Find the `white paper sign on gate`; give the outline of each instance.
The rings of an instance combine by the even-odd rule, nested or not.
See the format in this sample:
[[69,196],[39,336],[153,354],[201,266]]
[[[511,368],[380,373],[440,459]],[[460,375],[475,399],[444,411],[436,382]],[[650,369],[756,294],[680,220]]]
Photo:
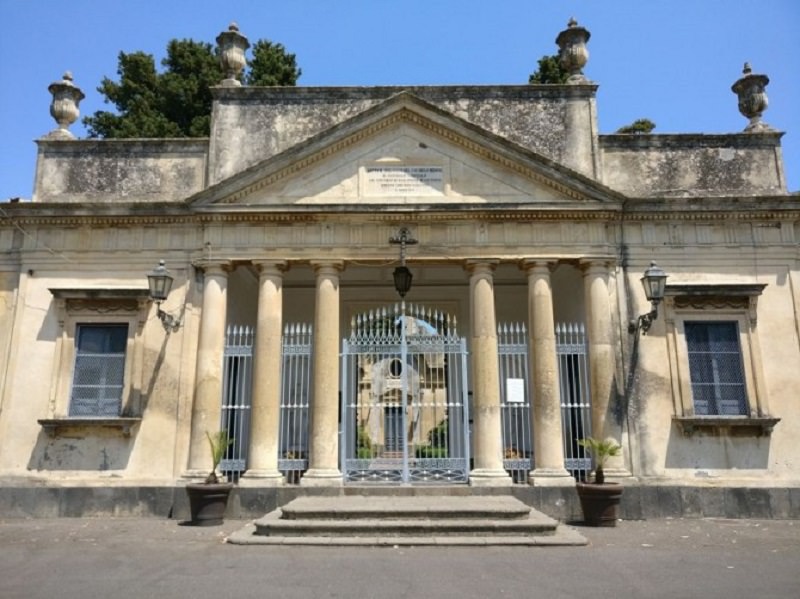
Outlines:
[[524,379],[512,378],[506,379],[506,403],[524,403],[525,399],[524,386]]

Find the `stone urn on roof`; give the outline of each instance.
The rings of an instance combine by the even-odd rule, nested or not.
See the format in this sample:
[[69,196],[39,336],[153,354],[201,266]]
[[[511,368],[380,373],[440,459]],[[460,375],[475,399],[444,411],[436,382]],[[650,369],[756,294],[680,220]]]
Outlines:
[[556,39],[556,43],[559,47],[559,61],[561,66],[570,73],[566,83],[573,84],[584,83],[588,81],[581,71],[588,61],[589,53],[586,45],[591,35],[589,31],[583,27],[579,26],[575,18],[570,18],[567,29],[561,31]]
[[241,84],[238,77],[246,65],[245,51],[250,47],[247,37],[240,33],[238,26],[234,21],[229,26],[227,31],[221,33],[217,36],[216,40],[219,50],[220,64],[225,77],[220,84],[226,86],[240,86]]
[[749,124],[745,128],[745,132],[771,131],[773,129],[761,120],[762,115],[768,105],[768,100],[765,89],[770,80],[766,75],[758,74],[753,74],[750,64],[746,62],[743,69],[743,76],[732,85],[732,91],[738,95],[738,107],[741,114],[750,120]]
[[53,82],[48,86],[48,90],[52,95],[52,101],[50,107],[50,113],[59,127],[48,134],[48,138],[63,139],[72,139],[76,137],[67,129],[80,116],[79,103],[85,96],[81,89],[74,84],[71,72],[66,71],[60,81]]

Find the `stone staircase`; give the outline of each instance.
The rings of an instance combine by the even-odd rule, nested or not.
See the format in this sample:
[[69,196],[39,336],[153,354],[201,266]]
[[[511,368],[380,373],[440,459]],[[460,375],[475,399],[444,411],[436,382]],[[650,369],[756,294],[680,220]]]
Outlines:
[[340,495],[336,496],[307,496],[298,498],[246,526],[228,537],[227,542],[235,544],[304,545],[369,545],[373,546],[426,545],[511,545],[542,546],[585,545],[587,540],[574,530],[531,508],[513,497],[505,495],[460,496],[442,495],[402,496],[376,495]]

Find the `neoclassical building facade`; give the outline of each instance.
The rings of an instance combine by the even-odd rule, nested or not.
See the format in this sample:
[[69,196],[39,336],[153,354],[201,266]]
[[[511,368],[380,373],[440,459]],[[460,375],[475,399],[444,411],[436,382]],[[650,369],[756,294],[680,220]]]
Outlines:
[[[627,516],[668,514],[799,516],[800,356],[799,197],[787,192],[780,146],[781,133],[762,122],[767,78],[747,68],[732,88],[749,123],[744,132],[727,134],[598,134],[595,84],[582,75],[588,32],[573,23],[557,39],[571,79],[562,85],[253,88],[228,78],[215,88],[211,132],[208,139],[78,140],[68,130],[83,95],[68,76],[50,86],[58,129],[39,139],[33,201],[5,203],[0,218],[0,481],[0,512],[7,514],[166,513],[182,485],[208,473],[208,433],[223,429],[234,439],[222,468],[237,484],[242,514],[319,487],[466,485],[477,493],[502,488],[558,516],[570,515],[559,501],[592,466],[577,442],[584,437],[613,438],[624,449],[605,472],[629,487]],[[667,276],[663,295],[652,306],[639,279],[662,269]],[[173,282],[164,298],[152,295],[147,275]]]

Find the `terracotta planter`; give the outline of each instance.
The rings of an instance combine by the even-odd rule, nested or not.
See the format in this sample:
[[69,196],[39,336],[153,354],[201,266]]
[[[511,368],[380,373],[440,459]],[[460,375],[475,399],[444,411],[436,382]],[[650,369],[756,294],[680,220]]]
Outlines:
[[202,484],[187,484],[186,491],[189,499],[191,515],[190,525],[198,526],[208,526],[221,525],[223,521],[229,495],[234,485],[230,483]]
[[619,506],[623,489],[622,485],[615,483],[608,483],[598,484],[577,482],[576,486],[584,516],[584,524],[591,526],[615,527],[619,516]]

